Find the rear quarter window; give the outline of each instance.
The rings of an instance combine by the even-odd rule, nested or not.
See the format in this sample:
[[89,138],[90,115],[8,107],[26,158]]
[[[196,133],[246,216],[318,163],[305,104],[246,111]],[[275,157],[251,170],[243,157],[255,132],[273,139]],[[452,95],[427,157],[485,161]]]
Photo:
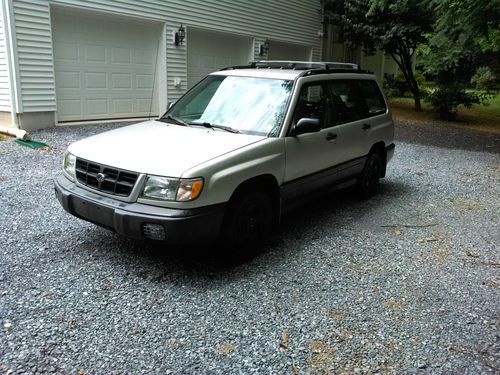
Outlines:
[[375,81],[371,80],[361,80],[358,81],[361,92],[365,100],[366,105],[368,108],[368,115],[372,116],[380,114],[385,113],[387,108],[386,107],[385,101],[379,87]]

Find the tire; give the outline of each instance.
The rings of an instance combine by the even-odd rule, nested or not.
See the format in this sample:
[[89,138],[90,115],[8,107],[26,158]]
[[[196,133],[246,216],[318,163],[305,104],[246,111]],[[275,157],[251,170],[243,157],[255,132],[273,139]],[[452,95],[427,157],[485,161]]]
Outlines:
[[359,194],[362,199],[368,199],[372,197],[377,191],[379,186],[379,182],[382,170],[382,166],[381,163],[382,159],[379,153],[372,153],[368,155],[362,173],[358,179],[358,183],[357,185]]
[[231,260],[236,261],[246,260],[258,252],[266,242],[272,229],[273,221],[273,211],[272,200],[269,194],[263,191],[246,191],[237,194],[232,199],[230,203],[225,217],[221,235],[223,254]]

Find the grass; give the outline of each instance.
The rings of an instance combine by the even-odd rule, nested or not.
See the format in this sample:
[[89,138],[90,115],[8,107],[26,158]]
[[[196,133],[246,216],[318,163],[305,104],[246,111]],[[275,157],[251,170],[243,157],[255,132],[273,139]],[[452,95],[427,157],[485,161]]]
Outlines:
[[447,121],[436,119],[434,114],[429,104],[422,101],[422,107],[423,111],[419,112],[414,111],[414,103],[413,98],[405,97],[393,97],[389,99],[394,119],[397,120],[407,120],[416,122],[429,123],[440,125],[449,125],[489,132],[500,133],[500,94],[487,100],[487,106],[483,105],[474,105],[469,109],[459,106],[457,117],[454,121]]

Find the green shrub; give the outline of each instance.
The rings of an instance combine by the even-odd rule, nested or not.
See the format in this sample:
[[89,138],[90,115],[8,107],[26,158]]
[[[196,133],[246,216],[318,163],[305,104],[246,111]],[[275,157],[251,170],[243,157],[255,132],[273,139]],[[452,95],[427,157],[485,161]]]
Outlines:
[[[385,91],[387,96],[391,97],[396,96],[403,97],[410,93],[410,89],[401,70],[399,70],[395,76],[391,75],[387,75],[384,80],[383,87]],[[425,81],[425,77],[421,71],[414,71],[414,76],[420,89]]]
[[476,71],[475,75],[471,79],[471,83],[476,89],[486,91],[488,92],[494,89],[496,84],[496,78],[492,70],[489,67],[485,66],[483,67],[479,67]]
[[457,110],[458,106],[462,105],[467,108],[469,108],[474,104],[481,104],[485,98],[475,93],[466,91],[464,86],[456,83],[449,85],[440,85],[437,89],[429,90],[425,95],[423,99],[430,103],[438,117],[445,120],[452,120],[456,118]]

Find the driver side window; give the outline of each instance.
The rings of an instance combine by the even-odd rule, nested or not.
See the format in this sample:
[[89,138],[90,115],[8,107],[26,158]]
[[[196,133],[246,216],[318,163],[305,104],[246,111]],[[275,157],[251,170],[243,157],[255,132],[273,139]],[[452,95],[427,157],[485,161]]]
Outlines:
[[303,118],[319,119],[322,128],[327,127],[329,122],[328,109],[329,107],[328,92],[325,86],[321,83],[314,83],[303,86],[300,93],[298,101],[295,108],[293,120],[293,125],[297,124],[298,121]]

